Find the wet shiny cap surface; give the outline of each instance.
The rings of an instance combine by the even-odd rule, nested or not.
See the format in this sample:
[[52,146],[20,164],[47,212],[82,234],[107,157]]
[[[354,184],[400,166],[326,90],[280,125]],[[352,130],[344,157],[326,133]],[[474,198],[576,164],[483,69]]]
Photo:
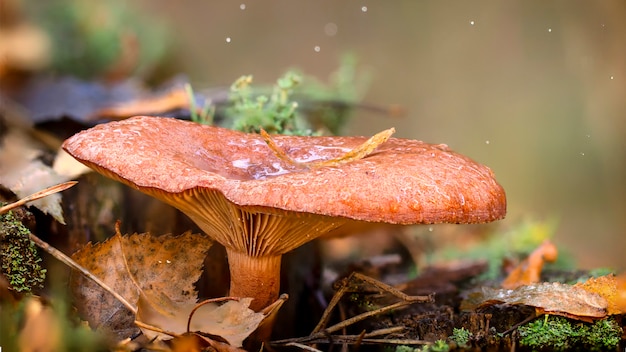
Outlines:
[[[365,158],[340,165],[317,168],[299,167],[279,159],[260,136],[168,118],[142,116],[100,125],[79,133],[65,141],[63,148],[77,159],[101,173],[141,190],[158,189],[165,193],[175,194],[204,189],[218,192],[231,202],[239,206],[251,206],[278,209],[291,212],[309,213],[367,221],[406,224],[429,223],[474,223],[487,222],[503,218],[506,212],[506,199],[504,190],[497,182],[489,168],[450,150],[447,146],[429,144],[414,140],[391,138]],[[293,159],[303,163],[337,158],[366,141],[368,137],[325,137],[271,136],[277,145]]]

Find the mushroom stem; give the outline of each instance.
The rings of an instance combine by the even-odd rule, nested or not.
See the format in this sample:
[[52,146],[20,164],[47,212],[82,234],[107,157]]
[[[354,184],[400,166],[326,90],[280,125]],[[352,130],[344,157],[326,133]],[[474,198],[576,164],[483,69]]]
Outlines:
[[250,310],[259,311],[274,302],[278,298],[280,286],[280,277],[281,255],[254,257],[242,252],[227,248],[227,252],[230,270],[230,290],[229,295],[236,297],[251,297],[253,300],[250,305]]

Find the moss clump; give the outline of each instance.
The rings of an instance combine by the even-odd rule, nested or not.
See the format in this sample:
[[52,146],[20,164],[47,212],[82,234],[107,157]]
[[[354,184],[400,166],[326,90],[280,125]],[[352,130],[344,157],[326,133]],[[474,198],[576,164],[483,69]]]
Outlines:
[[29,236],[30,232],[15,216],[12,211],[0,215],[0,267],[2,274],[4,274],[12,288],[18,292],[32,292],[32,290],[42,287],[45,278],[46,270],[40,266],[41,259],[38,254],[34,243],[30,241]]
[[472,336],[471,332],[466,329],[462,327],[463,328],[454,328],[453,330],[453,334],[454,335],[450,336],[450,340],[454,341],[458,346],[464,348],[468,346],[470,339]]
[[293,72],[287,72],[284,76],[278,79],[270,96],[264,95],[255,95],[251,87],[252,76],[243,76],[233,83],[230,92],[230,98],[232,105],[229,109],[228,114],[235,117],[231,128],[249,133],[258,132],[260,127],[270,133],[302,135],[309,135],[313,133],[296,114],[298,103],[290,100],[293,90],[301,81],[301,77]]
[[622,332],[621,328],[613,318],[609,318],[597,321],[592,324],[574,321],[561,317],[551,317],[546,314],[545,319],[537,319],[523,326],[518,329],[520,336],[520,345],[528,347],[534,350],[546,350],[555,351],[576,350],[595,351],[614,350],[620,342]]
[[442,340],[438,340],[433,343],[434,344],[423,346],[423,347],[416,350],[416,352],[446,352],[450,350],[450,348],[446,341]]

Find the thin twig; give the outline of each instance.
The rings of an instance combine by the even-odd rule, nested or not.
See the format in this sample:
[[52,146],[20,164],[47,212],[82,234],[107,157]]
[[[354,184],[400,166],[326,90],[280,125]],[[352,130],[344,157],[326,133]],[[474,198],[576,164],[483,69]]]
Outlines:
[[[328,322],[331,316],[331,312],[341,299],[345,293],[349,291],[349,287],[356,280],[360,280],[392,295],[406,302],[405,304],[401,304],[400,306],[411,304],[417,302],[432,302],[433,298],[431,295],[427,296],[410,296],[393,287],[359,273],[352,273],[349,277],[343,280],[342,285],[337,291],[329,303],[322,316],[318,324],[310,334],[313,335],[321,331]],[[367,315],[363,318],[355,321],[351,321],[349,325],[372,315],[379,314],[385,311],[382,307],[383,311],[376,310],[374,314]],[[328,332],[332,332],[337,331],[328,329],[324,329]],[[392,305],[390,309],[399,308],[393,305]],[[342,325],[337,329],[339,329],[348,325]],[[354,319],[360,316],[357,316],[350,319]],[[363,314],[368,314],[372,312],[367,312]]]
[[222,297],[218,298],[208,299],[196,304],[196,305],[189,314],[188,317],[187,325],[186,330],[188,333],[190,330],[190,324],[193,316],[197,310],[198,309],[204,305],[210,303],[214,303],[235,300],[233,301],[238,301],[241,299],[238,297]]
[[290,346],[297,347],[301,349],[313,352],[322,352],[321,350],[311,347],[307,345],[302,344],[295,342],[291,342],[284,345],[286,346]]
[[404,345],[427,345],[432,343],[424,340],[406,339],[396,339],[374,338],[367,338],[369,334],[365,334],[366,337],[361,337],[361,335],[332,335],[332,342],[329,337],[319,336],[311,339],[309,336],[295,339],[277,341],[273,341],[271,345],[278,346],[287,346],[291,344],[328,344],[334,343],[337,344],[355,344],[359,341],[364,344],[374,344],[378,343]]
[[[374,310],[359,314],[343,321],[323,330],[324,333],[331,333],[347,327],[353,324],[363,320],[372,316],[378,315],[394,309],[409,305],[415,302],[403,301],[405,302],[400,302],[387,306]],[[319,334],[320,332],[316,333]]]
[[137,307],[128,302],[126,299],[117,293],[105,283],[86,269],[77,263],[72,259],[63,253],[42,240],[33,234],[29,233],[30,240],[60,261],[67,265],[71,268],[80,272],[111,294],[135,315],[137,314]]
[[284,293],[280,295],[276,301],[259,311],[263,314],[267,316],[274,313],[275,312],[287,301],[289,297],[288,294]]
[[15,202],[6,205],[0,208],[0,214],[2,214],[27,203],[47,196],[56,193],[60,192],[73,186],[78,183],[75,181],[69,181],[63,183],[52,186],[40,191],[36,192],[21,199]]
[[378,288],[404,301],[415,302],[432,302],[433,300],[432,295],[424,296],[414,296],[408,295],[401,291],[391,286],[367,276],[359,273],[352,273],[349,279],[358,279]]
[[328,305],[324,311],[322,316],[316,327],[315,327],[311,333],[312,335],[322,330],[326,325],[330,319],[332,312],[334,308],[339,302],[347,290],[347,285],[344,281],[344,284],[336,291]]
[[[272,345],[285,345],[292,342],[301,343],[309,343],[313,341],[318,340],[329,337],[321,334],[315,334],[317,335],[312,335],[287,339],[272,341]],[[406,328],[403,326],[397,326],[395,327],[380,329],[375,330],[364,335],[364,338],[369,338],[399,332]],[[335,335],[338,336],[353,336],[351,335]]]
[[138,320],[134,320],[134,324],[141,328],[142,328],[159,333],[167,335],[173,337],[179,337],[180,335],[176,333],[164,330],[158,327],[148,324],[142,322]]

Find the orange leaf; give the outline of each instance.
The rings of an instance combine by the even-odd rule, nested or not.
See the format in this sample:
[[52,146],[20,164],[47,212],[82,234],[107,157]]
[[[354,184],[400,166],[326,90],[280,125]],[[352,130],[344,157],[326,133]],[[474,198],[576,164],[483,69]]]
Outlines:
[[553,262],[557,259],[558,251],[555,245],[548,240],[546,240],[512,271],[501,284],[501,288],[513,289],[523,285],[527,285],[539,282],[542,269],[545,262]]
[[171,111],[176,109],[189,108],[189,97],[183,87],[177,87],[162,95],[156,96],[151,96],[126,102],[101,109],[95,112],[93,119],[102,118],[108,118],[116,120],[120,120],[137,115],[144,115]]
[[610,315],[626,314],[626,273],[618,276],[611,274],[609,275],[589,279],[585,282],[576,284],[575,286],[580,287],[586,290],[597,294],[605,298],[608,303],[608,309],[607,313]]

